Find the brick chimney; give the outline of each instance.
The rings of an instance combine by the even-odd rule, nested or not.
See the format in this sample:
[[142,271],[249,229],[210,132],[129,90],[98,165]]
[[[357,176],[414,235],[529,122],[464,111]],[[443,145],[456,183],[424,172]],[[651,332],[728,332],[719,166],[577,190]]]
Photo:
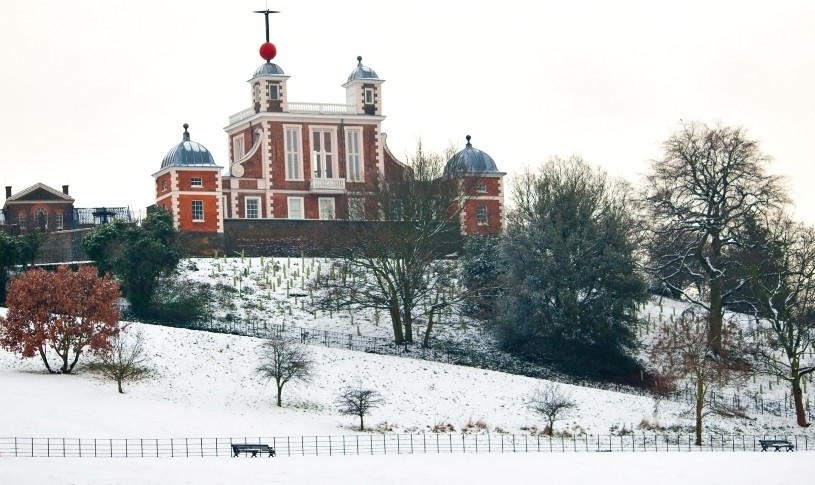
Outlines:
[[67,185],[62,185],[62,191],[65,195],[69,195],[69,186]]
[[6,199],[10,198],[12,194],[12,186],[6,186],[5,189],[6,195]]

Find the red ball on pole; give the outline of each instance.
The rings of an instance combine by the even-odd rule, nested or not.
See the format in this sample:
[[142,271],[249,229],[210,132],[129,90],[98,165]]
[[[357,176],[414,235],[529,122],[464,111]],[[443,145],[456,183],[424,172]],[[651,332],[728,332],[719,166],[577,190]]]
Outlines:
[[266,42],[260,46],[259,52],[261,57],[268,62],[276,56],[276,46],[270,42]]

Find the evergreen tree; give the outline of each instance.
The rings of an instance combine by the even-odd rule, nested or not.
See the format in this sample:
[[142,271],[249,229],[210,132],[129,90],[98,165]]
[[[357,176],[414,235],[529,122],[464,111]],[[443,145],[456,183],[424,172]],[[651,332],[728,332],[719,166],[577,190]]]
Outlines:
[[502,246],[506,272],[505,296],[501,300],[501,323],[504,343],[509,349],[537,359],[547,360],[571,373],[602,378],[619,377],[638,368],[629,355],[637,346],[634,330],[637,305],[647,297],[644,278],[636,270],[635,257],[634,219],[628,210],[627,186],[620,182],[609,181],[603,171],[593,169],[578,157],[565,160],[556,158],[542,166],[538,173],[525,172],[514,184],[514,209],[508,215],[507,231]]

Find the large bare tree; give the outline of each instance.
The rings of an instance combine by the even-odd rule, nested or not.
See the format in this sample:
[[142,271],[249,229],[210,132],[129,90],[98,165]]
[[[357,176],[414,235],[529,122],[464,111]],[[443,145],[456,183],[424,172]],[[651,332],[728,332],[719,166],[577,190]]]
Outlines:
[[686,122],[664,142],[662,158],[653,161],[646,179],[646,188],[643,200],[651,226],[646,241],[650,257],[647,265],[652,275],[660,280],[674,293],[708,311],[708,337],[713,352],[718,355],[722,351],[721,339],[724,308],[739,291],[746,280],[733,278],[733,266],[739,263],[727,254],[752,243],[743,229],[747,220],[760,218],[763,213],[786,202],[781,180],[766,171],[771,159],[761,151],[758,142],[749,138],[744,129],[719,125],[711,126],[695,122]]
[[381,309],[390,316],[395,344],[405,344],[414,342],[414,322],[423,314],[428,298],[433,299],[433,304],[428,307],[430,322],[439,315],[439,304],[448,304],[452,299],[436,298],[441,294],[439,285],[446,284],[447,278],[437,278],[438,261],[448,256],[460,237],[460,220],[462,209],[468,197],[458,173],[444,173],[444,157],[424,151],[420,142],[414,155],[409,158],[407,167],[384,176],[380,174],[364,196],[365,220],[350,232],[349,242],[345,245],[342,257],[327,271],[322,273],[315,286],[323,291],[318,304],[325,309],[335,309],[360,307]]
[[812,353],[815,336],[815,230],[782,215],[778,215],[765,222],[769,234],[767,246],[764,250],[766,257],[761,259],[750,282],[754,313],[756,317],[755,324],[751,329],[751,354],[756,360],[754,368],[757,372],[784,380],[791,385],[796,415],[797,424],[803,427],[808,426],[803,400],[802,377],[815,372],[815,358]]

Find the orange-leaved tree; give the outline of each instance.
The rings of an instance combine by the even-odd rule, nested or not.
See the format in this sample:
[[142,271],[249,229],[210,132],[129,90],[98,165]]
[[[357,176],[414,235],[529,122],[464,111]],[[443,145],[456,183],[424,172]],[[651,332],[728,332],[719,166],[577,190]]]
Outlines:
[[[120,295],[119,284],[108,276],[99,277],[95,268],[86,266],[74,272],[64,265],[53,272],[38,269],[30,270],[12,280],[8,288],[6,301],[8,310],[5,318],[0,317],[0,346],[28,358],[39,355],[50,373],[71,373],[85,349],[100,352],[109,350],[111,337],[117,334],[120,313],[117,301]],[[58,371],[49,362],[49,355],[53,352],[62,360]]]

